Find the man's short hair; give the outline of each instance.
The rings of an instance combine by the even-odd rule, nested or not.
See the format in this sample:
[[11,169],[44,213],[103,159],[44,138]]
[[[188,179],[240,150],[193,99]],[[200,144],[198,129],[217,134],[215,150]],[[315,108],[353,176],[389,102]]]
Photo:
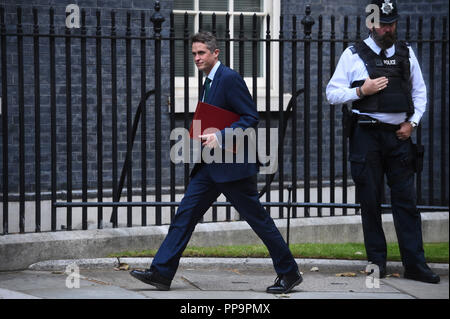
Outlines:
[[217,48],[218,50],[217,40],[215,36],[210,32],[205,31],[201,31],[192,36],[191,39],[192,43],[198,42],[203,43],[204,43],[211,52],[214,52]]

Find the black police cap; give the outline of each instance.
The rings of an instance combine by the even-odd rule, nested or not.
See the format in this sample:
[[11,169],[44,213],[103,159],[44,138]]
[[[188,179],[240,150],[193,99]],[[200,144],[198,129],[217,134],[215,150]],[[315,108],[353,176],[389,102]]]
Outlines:
[[380,22],[388,24],[392,23],[396,21],[401,17],[398,13],[397,6],[397,2],[394,0],[372,0],[370,4],[374,4],[378,6],[380,10]]

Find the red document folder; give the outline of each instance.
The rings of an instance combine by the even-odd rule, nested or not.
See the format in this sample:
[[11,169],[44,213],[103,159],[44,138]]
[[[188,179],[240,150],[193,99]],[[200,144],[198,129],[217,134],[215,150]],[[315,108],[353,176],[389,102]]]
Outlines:
[[199,101],[190,127],[189,133],[191,138],[195,139],[199,139],[198,135],[209,134],[214,133],[225,128],[230,126],[234,122],[238,121],[240,117],[238,114],[232,112],[209,104]]

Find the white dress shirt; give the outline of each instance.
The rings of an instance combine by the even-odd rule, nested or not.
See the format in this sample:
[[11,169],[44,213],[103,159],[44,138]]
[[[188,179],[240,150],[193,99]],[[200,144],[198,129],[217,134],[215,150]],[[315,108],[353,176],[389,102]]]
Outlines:
[[[355,88],[351,88],[351,84],[355,81],[365,80],[369,75],[364,63],[357,53],[355,55],[348,47],[343,53],[339,61],[335,71],[326,89],[327,98],[330,104],[339,104],[350,103],[359,99]],[[419,123],[426,109],[427,101],[427,92],[419,63],[411,47],[408,47],[410,55],[410,70],[411,75],[410,80],[412,84],[412,98],[414,106],[414,114],[407,118],[406,113],[363,113],[356,110],[352,110],[353,112],[367,115],[382,122],[396,125],[406,121],[411,121]],[[377,54],[380,55],[381,49],[370,36],[363,41]],[[395,53],[395,44],[385,51],[386,57],[392,57]]]
[[[210,88],[211,88],[216,72],[218,69],[221,63],[220,61],[217,61],[215,65],[213,67],[210,72],[207,76],[211,81],[210,84]],[[220,134],[220,132],[216,132],[215,135],[216,142],[217,142],[220,148],[222,148],[221,142],[218,134]],[[205,92],[205,89],[202,97],[202,101],[204,102],[206,90]]]

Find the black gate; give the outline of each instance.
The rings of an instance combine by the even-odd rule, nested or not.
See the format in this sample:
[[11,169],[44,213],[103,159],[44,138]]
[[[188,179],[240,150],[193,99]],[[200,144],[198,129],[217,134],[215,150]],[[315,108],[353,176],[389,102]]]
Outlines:
[[[80,28],[69,28],[52,7],[46,12],[24,12],[19,5],[13,15],[0,6],[1,86],[1,145],[2,233],[56,231],[62,222],[64,229],[88,229],[88,220],[96,220],[95,228],[103,228],[111,219],[112,227],[132,226],[137,222],[132,207],[140,207],[139,225],[159,225],[169,222],[189,179],[190,164],[173,164],[168,155],[176,141],[170,139],[170,132],[179,127],[188,127],[192,117],[190,102],[202,89],[202,73],[197,74],[196,92],[189,91],[193,76],[189,37],[192,33],[192,15],[184,14],[180,28],[175,22],[181,20],[172,13],[169,18],[162,16],[156,1],[154,13],[130,11],[124,15],[112,11],[106,16],[97,10],[94,23],[88,25],[85,9],[80,9]],[[262,201],[274,217],[286,218],[286,207],[292,207],[292,217],[337,216],[357,213],[359,205],[354,202],[351,178],[348,171],[347,142],[343,136],[340,106],[328,105],[324,96],[325,86],[333,72],[340,53],[350,44],[362,38],[363,19],[358,17],[355,22],[344,16],[343,25],[337,25],[335,16],[313,18],[309,5],[303,18],[279,16],[279,33],[273,35],[269,16],[241,15],[235,37],[230,36],[230,15],[220,17],[225,23],[220,28],[216,14],[199,16],[199,30],[205,26],[217,36],[222,49],[221,62],[233,67],[252,84],[251,92],[260,112],[261,132],[269,137],[271,128],[278,128],[277,173],[259,176]],[[427,113],[413,138],[426,146],[425,170],[417,177],[417,192],[420,211],[448,211],[448,101],[447,18],[412,21],[408,16],[402,22],[402,37],[411,43],[423,68],[429,94]],[[222,201],[214,204],[210,222],[234,220],[229,202]],[[264,93],[257,89],[260,77],[265,83]],[[275,141],[266,138],[266,150]],[[251,22],[252,29],[248,31],[244,19]],[[278,83],[276,92],[270,89],[274,81]],[[80,225],[72,225],[75,217],[81,220]],[[177,105],[177,96],[181,97],[184,105]],[[226,207],[220,218],[219,207]],[[271,72],[276,63],[277,73]]]

